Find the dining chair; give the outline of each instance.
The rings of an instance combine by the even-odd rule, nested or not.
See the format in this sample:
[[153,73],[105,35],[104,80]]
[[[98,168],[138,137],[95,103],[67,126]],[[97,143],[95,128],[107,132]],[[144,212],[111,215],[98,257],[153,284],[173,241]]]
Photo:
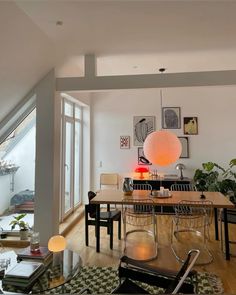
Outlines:
[[[224,236],[223,231],[224,217],[223,210],[221,210],[220,213],[220,229],[221,245],[221,249],[224,253],[225,252],[224,247]],[[236,209],[227,209],[227,220],[228,224],[236,224]],[[236,240],[229,239],[229,244],[236,244]],[[233,257],[235,257],[236,255],[236,253],[232,253],[230,250],[231,253],[229,254]]]
[[[195,293],[194,284],[195,279],[196,271],[192,270],[193,267],[198,258],[200,251],[194,249],[189,251],[183,265],[182,266],[179,271],[175,271],[163,268],[159,268],[155,266],[151,266],[147,264],[142,262],[138,262],[125,256],[121,257],[120,264],[118,269],[118,273],[120,280],[119,284],[112,293],[115,294],[149,294],[147,287],[153,286],[154,287],[160,287],[164,289],[163,294],[175,294],[179,293],[184,294],[191,294]],[[139,284],[144,283],[146,284]]]
[[[207,264],[212,262],[213,258],[207,246],[207,242],[209,239],[209,227],[212,222],[213,216],[213,202],[206,200],[195,201],[185,200],[181,200],[175,208],[174,206],[175,214],[172,219],[171,240],[171,248],[175,256],[179,261],[183,262],[183,259],[179,253],[185,248],[189,248],[188,245],[188,241],[191,244],[195,243],[196,244],[195,248],[199,249],[199,247],[204,250],[207,255],[201,263],[198,264]],[[178,248],[174,241],[174,237],[178,244]]]
[[197,191],[197,189],[195,185],[190,183],[186,184],[182,184],[177,183],[173,184],[172,184],[170,188],[171,191]]
[[[110,236],[110,249],[113,249],[113,222],[116,221],[118,222],[118,238],[120,241],[121,237],[121,211],[119,210],[111,210],[109,211],[101,211],[100,214],[99,227],[107,227],[107,232]],[[85,234],[86,246],[90,245],[89,244],[89,227],[90,225],[95,226],[96,224],[96,209],[98,205],[89,203],[96,195],[93,191],[89,191],[88,194],[89,204],[85,204]]]
[[[128,198],[124,198],[122,205],[122,212],[124,231],[124,255],[133,259],[143,261],[148,261],[153,259],[157,257],[157,230],[156,217],[154,207],[154,201],[150,198],[144,199]],[[143,185],[142,186],[134,185],[134,190],[141,189],[147,190],[150,196],[152,188],[151,185]]]
[[100,176],[100,189],[104,189],[108,188],[110,189],[114,188],[115,189],[119,189],[119,174],[115,173],[101,173]]

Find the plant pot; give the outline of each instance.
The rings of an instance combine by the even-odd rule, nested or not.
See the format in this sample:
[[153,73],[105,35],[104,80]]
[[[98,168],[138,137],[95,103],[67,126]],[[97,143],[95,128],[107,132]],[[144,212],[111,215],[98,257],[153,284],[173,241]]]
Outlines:
[[20,240],[28,240],[28,233],[29,233],[28,229],[24,230],[20,230],[19,232],[20,236]]

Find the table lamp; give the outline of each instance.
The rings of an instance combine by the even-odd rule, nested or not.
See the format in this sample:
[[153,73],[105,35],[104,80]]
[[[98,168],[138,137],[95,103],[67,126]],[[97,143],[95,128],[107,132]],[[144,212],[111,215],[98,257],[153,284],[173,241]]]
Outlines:
[[[66,246],[66,240],[63,236],[59,235],[55,235],[50,238],[48,242],[48,248],[53,254],[53,267],[57,266],[60,267],[62,266],[63,256],[63,251],[65,250]],[[62,271],[62,268],[61,269]]]
[[180,163],[176,165],[175,168],[176,170],[180,170],[180,178],[182,181],[184,177],[183,176],[183,170],[186,168],[184,164]]
[[140,174],[139,178],[142,179],[144,178],[143,173],[145,173],[149,172],[149,169],[145,167],[137,167],[135,170],[136,173],[140,173]]

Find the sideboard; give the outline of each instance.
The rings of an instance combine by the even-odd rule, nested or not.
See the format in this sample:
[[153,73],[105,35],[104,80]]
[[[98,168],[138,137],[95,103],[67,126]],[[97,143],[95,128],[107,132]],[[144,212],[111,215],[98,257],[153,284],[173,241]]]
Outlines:
[[185,178],[181,179],[177,177],[175,178],[163,178],[161,179],[157,177],[158,178],[151,178],[137,179],[133,179],[133,183],[136,184],[145,184],[143,183],[149,184],[151,185],[153,190],[159,190],[161,185],[162,186],[165,188],[170,189],[171,185],[174,184],[178,183],[179,184],[188,184],[192,182],[192,179],[188,178]]

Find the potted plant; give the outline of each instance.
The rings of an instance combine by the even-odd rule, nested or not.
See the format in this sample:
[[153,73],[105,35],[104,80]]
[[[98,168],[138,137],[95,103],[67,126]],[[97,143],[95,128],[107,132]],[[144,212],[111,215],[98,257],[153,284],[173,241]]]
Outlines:
[[26,215],[26,213],[23,213],[17,216],[13,216],[14,219],[8,224],[11,225],[11,230],[15,229],[16,226],[18,226],[20,230],[19,229],[20,239],[22,240],[26,240],[28,239],[28,235],[29,227],[28,223],[23,220],[22,220]]
[[225,168],[213,162],[207,162],[202,164],[203,169],[198,169],[196,170],[193,178],[198,190],[205,191],[218,191],[224,194],[229,196],[230,200],[235,203],[236,201],[236,172],[233,171],[233,167],[236,166],[236,159],[232,159],[229,163],[229,167]]

